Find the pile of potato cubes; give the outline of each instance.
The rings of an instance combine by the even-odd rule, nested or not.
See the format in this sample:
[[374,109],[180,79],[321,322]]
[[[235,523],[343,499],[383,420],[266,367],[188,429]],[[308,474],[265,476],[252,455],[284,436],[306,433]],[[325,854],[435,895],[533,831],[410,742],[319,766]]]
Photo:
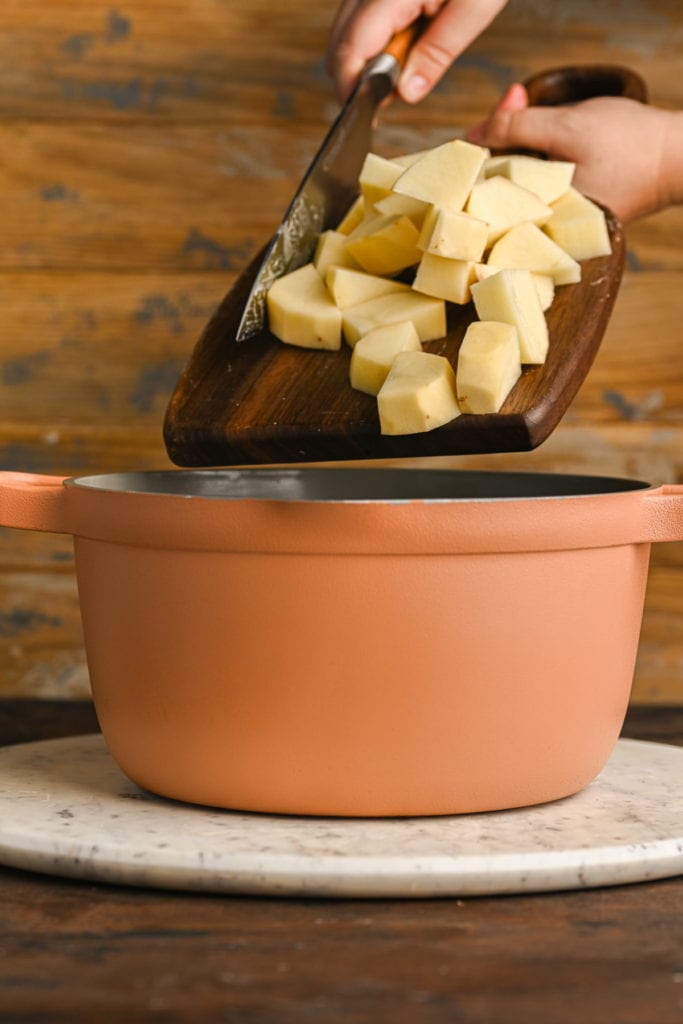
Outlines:
[[[497,413],[521,374],[522,366],[544,363],[549,343],[545,312],[553,302],[555,287],[581,280],[579,261],[611,253],[610,240],[603,211],[571,186],[575,164],[520,155],[492,156],[488,150],[457,139],[429,150],[392,159],[368,154],[359,177],[360,195],[336,229],[321,233],[313,261],[275,281],[267,296],[269,330],[283,342],[308,348],[341,349],[342,337],[353,350],[350,365],[350,386],[377,397],[381,433],[394,435],[423,432],[442,426],[462,413]],[[446,303],[465,304],[472,300],[479,319],[467,327],[455,369],[445,357],[423,351],[422,344],[446,336]],[[416,267],[412,284],[394,279]]]

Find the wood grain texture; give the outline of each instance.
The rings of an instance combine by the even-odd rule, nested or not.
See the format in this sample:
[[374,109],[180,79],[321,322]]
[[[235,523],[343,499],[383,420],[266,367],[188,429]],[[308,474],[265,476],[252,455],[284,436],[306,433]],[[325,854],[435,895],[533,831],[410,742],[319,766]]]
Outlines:
[[[493,1024],[617,1024],[679,1024],[681,1007],[683,927],[683,879],[595,890],[510,897],[394,901],[246,899],[101,886],[0,868],[0,1020],[41,1024],[71,1024],[75,1021],[187,1024],[191,1022],[269,1024],[315,1020],[316,1024]],[[90,703],[0,700],[0,744],[97,731],[97,724]],[[626,736],[683,744],[683,709],[631,708],[624,727]]]
[[[230,0],[123,0],[115,5],[103,0],[5,0],[0,6],[0,421],[0,467],[60,473],[168,467],[160,427],[166,403],[203,323],[275,224],[337,108],[323,69],[322,53],[336,0]],[[683,287],[683,207],[628,226],[626,275],[606,336],[588,378],[553,436],[533,453],[466,457],[461,464],[621,474],[665,482],[683,482],[683,383],[679,300]],[[447,75],[433,96],[415,108],[394,104],[383,113],[375,148],[389,156],[445,141],[485,115],[507,84],[552,65],[605,61],[631,66],[646,79],[653,104],[683,108],[680,62],[683,27],[678,0],[578,0],[563,6],[515,0]],[[34,666],[84,666],[67,539],[0,530],[0,577],[7,579],[2,606],[56,617],[60,599],[66,607],[59,628],[29,617],[19,661],[8,654],[18,637],[0,635],[0,693],[23,687]],[[679,624],[683,617],[683,545],[661,545],[653,551],[654,578],[648,596],[634,700],[648,700],[652,692],[683,704]],[[55,668],[54,689],[68,677]]]
[[[560,287],[546,316],[551,345],[542,366],[526,367],[498,414],[461,415],[437,430],[401,436],[381,435],[376,399],[349,387],[350,348],[343,344],[341,352],[324,352],[283,345],[265,326],[245,343],[236,339],[247,298],[263,261],[260,253],[224,300],[203,332],[172,397],[164,423],[164,437],[170,457],[178,466],[207,466],[464,454],[532,450],[548,437],[568,407],[589,370],[603,336],[618,290],[624,263],[624,235],[618,221],[607,214],[612,254],[583,262],[580,283]],[[447,336],[423,344],[424,351],[446,357],[455,368],[464,333],[477,316],[472,303],[460,307],[449,303]]]

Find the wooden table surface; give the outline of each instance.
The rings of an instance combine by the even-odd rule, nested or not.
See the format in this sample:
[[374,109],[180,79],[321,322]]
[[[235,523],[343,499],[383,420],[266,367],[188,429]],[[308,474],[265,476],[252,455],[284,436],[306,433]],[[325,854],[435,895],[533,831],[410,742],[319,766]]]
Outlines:
[[[205,322],[253,253],[268,239],[337,109],[322,59],[336,0],[1,0],[0,19],[0,468],[60,474],[170,467],[160,435],[163,415],[173,387]],[[683,483],[683,371],[681,325],[683,206],[645,219],[627,228],[628,268],[598,360],[559,428],[536,452],[455,460],[457,466],[624,475],[659,483]],[[681,0],[573,0],[566,4],[513,0],[424,102],[413,108],[397,103],[382,113],[375,149],[386,155],[421,149],[460,134],[486,114],[507,85],[543,69],[568,63],[609,62],[631,66],[646,79],[655,105],[683,109],[683,12]],[[89,693],[70,539],[0,529],[0,697],[85,695]],[[654,548],[633,697],[641,703],[683,704],[683,542]]]
[[[347,901],[206,896],[89,884],[0,868],[0,1021],[10,1024],[59,1024],[148,1021],[253,1024],[677,1024],[683,1020],[683,879],[558,894],[463,899]],[[93,707],[84,702],[0,701],[0,744],[95,731]],[[632,708],[623,735],[683,745],[683,709]]]

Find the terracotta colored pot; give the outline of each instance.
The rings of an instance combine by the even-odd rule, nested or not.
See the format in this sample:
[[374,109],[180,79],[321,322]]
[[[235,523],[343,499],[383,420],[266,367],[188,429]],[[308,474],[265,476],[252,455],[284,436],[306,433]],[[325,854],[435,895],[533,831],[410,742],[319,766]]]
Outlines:
[[602,769],[619,734],[630,692],[643,606],[650,542],[683,539],[683,487],[652,488],[636,481],[552,475],[382,469],[268,470],[112,474],[71,480],[0,473],[0,524],[73,534],[85,639],[96,709],[112,756],[134,781],[154,792],[186,801],[240,809],[325,815],[430,815],[508,808],[564,797],[586,786]]

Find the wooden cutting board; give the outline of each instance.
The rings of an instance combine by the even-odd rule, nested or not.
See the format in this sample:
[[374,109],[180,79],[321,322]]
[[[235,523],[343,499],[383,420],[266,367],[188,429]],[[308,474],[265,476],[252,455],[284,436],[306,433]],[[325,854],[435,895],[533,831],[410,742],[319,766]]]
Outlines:
[[[535,449],[550,434],[565,413],[590,368],[604,334],[619,287],[624,264],[625,246],[622,228],[616,218],[606,210],[613,253],[583,262],[581,282],[559,287],[547,315],[551,345],[545,365],[526,368],[498,415],[463,415],[443,427],[427,433],[399,436],[381,436],[375,398],[352,389],[348,383],[351,349],[344,345],[340,353],[301,349],[282,344],[265,329],[248,341],[237,343],[235,337],[246,299],[262,258],[260,252],[219,307],[198,342],[171,398],[164,424],[164,437],[170,460],[181,466],[208,466],[456,455]],[[461,307],[449,305],[448,336],[424,345],[424,350],[448,357],[454,366],[465,330],[476,317],[472,303]]]

